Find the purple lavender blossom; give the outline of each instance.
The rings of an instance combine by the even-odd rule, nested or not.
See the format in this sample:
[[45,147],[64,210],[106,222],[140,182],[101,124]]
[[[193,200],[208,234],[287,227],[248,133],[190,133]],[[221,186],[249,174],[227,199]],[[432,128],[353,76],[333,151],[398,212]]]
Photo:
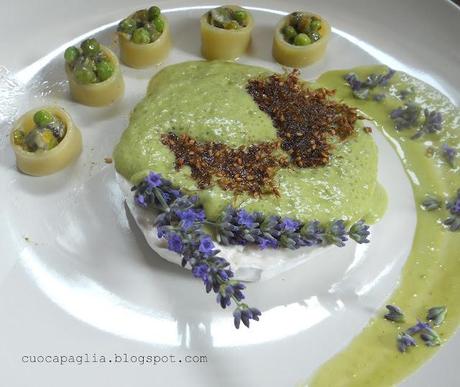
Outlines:
[[210,270],[209,266],[205,263],[201,263],[196,265],[192,268],[192,274],[197,278],[198,278],[202,279],[205,284],[209,281],[209,274]]
[[452,147],[451,148],[448,144],[444,143],[441,148],[441,152],[442,156],[447,163],[453,168],[455,168],[455,159],[458,153],[456,149]]
[[176,214],[180,220],[180,224],[181,226],[184,230],[188,230],[194,223],[198,221],[201,222],[204,220],[204,211],[190,208],[186,209],[188,210],[182,211],[179,210],[175,212]]
[[146,181],[150,188],[151,187],[158,187],[162,184],[162,180],[160,175],[153,172],[150,172],[145,181]]
[[364,220],[359,220],[359,221],[352,225],[349,231],[349,235],[351,239],[355,240],[356,242],[360,244],[365,243],[369,243],[368,235],[369,236],[370,235],[369,226],[364,223]]
[[206,256],[210,255],[213,251],[214,247],[214,244],[210,236],[205,236],[200,239],[199,250],[202,253]]
[[386,305],[386,307],[388,311],[388,313],[384,315],[384,318],[390,321],[401,323],[405,321],[405,317],[404,314],[400,308],[394,305]]
[[278,246],[278,242],[275,238],[271,237],[270,238],[264,237],[259,237],[257,242],[260,249],[275,248],[279,247]]
[[412,346],[416,346],[416,342],[414,338],[410,335],[407,333],[399,333],[397,338],[397,342],[398,350],[403,353],[407,352],[408,348]]
[[390,117],[394,121],[395,125],[395,129],[399,131],[405,129],[413,127],[417,124],[419,118],[420,112],[420,107],[416,104],[412,102],[407,102],[404,107],[397,108],[390,113]]
[[172,233],[168,235],[168,249],[179,254],[181,254],[184,246],[183,247],[183,242],[181,238],[178,234]]
[[[157,228],[157,237],[167,239],[168,249],[182,255],[182,267],[190,265],[193,277],[200,278],[203,282],[207,293],[214,291],[217,295],[217,300],[223,308],[235,303],[237,309],[242,306],[241,302],[244,298],[243,290],[245,286],[239,282],[231,279],[234,275],[228,262],[223,258],[217,256],[219,251],[214,248],[214,244],[210,236],[204,233],[202,229],[205,219],[205,214],[198,201],[198,196],[185,196],[180,191],[173,188],[171,182],[162,179],[160,175],[151,172],[140,184],[132,188],[135,193],[135,204],[141,206],[151,206],[158,212],[153,223]],[[248,214],[240,213],[240,220],[245,224],[239,225],[235,210],[228,207],[224,215],[224,227],[218,230],[219,233],[226,233],[226,237],[234,242],[238,240],[251,241],[260,233],[258,220],[262,214]],[[259,313],[254,312],[253,316],[245,315],[245,325],[249,326],[249,319],[258,320]],[[216,224],[218,229],[222,224]]]
[[348,239],[344,221],[342,220],[336,220],[331,223],[331,225],[329,231],[326,235],[327,240],[329,243],[334,244],[339,247],[343,247]]
[[241,321],[249,328],[251,319],[258,321],[261,314],[261,312],[256,308],[249,308],[247,305],[243,304],[238,308],[236,309],[235,310],[233,314],[235,327],[238,329]]
[[425,119],[424,123],[421,129],[418,130],[410,139],[416,139],[420,137],[425,134],[430,134],[438,132],[442,129],[442,113],[435,111],[429,111],[428,109],[424,109],[424,113]]
[[296,232],[299,227],[300,223],[289,218],[285,218],[281,223],[281,227],[283,231],[290,232]]
[[249,228],[253,227],[254,223],[254,219],[247,211],[243,210],[240,210],[237,212],[237,216],[238,224],[245,227]]
[[141,207],[146,208],[148,207],[148,203],[145,195],[136,193],[134,197],[135,204]]
[[395,73],[395,70],[389,68],[387,74],[378,74],[372,73],[367,77],[365,81],[360,81],[358,77],[355,73],[349,73],[344,76],[352,91],[354,97],[359,99],[366,100],[370,98],[378,102],[382,101],[385,97],[385,94],[381,93],[377,94],[371,94],[370,91],[378,86],[386,86]]
[[446,207],[449,211],[451,215],[451,216],[446,219],[443,223],[444,225],[448,227],[449,230],[454,232],[460,230],[460,188],[457,192],[457,196],[447,203]]
[[418,320],[417,324],[414,325],[407,329],[406,332],[409,335],[413,335],[420,332],[431,328],[430,324],[422,321]]

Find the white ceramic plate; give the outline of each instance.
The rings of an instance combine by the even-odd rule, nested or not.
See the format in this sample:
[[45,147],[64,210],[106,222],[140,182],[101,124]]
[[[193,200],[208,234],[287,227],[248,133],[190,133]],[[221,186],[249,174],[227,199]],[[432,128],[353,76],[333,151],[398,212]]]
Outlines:
[[[139,71],[123,67],[127,87],[125,99],[107,108],[86,108],[69,100],[61,55],[65,47],[91,35],[110,45],[116,21],[134,10],[150,4],[110,0],[71,2],[51,0],[31,3],[1,2],[0,9],[2,39],[0,43],[0,112],[1,127],[0,148],[0,385],[5,386],[199,386],[293,386],[308,379],[314,370],[347,344],[365,325],[395,288],[410,246],[415,224],[415,213],[410,184],[394,152],[380,134],[374,134],[380,150],[379,178],[389,192],[390,206],[383,220],[374,227],[372,243],[364,246],[352,245],[316,256],[297,269],[269,281],[249,285],[247,299],[265,313],[262,320],[248,329],[234,330],[230,313],[220,310],[213,297],[205,295],[201,284],[187,272],[160,259],[150,250],[125,207],[115,179],[113,166],[104,162],[126,126],[130,110],[143,95],[149,78],[161,67]],[[302,72],[310,80],[327,70],[381,62],[399,70],[404,70],[434,85],[458,104],[460,99],[459,57],[460,11],[453,4],[442,1],[349,1],[308,2],[294,1],[244,1],[242,5],[251,7],[256,21],[253,51],[240,62],[281,69],[270,57],[272,30],[281,13],[303,8],[324,15],[334,28],[326,58]],[[73,116],[84,135],[84,153],[75,165],[51,177],[33,178],[17,173],[7,137],[11,121],[17,114],[50,101],[64,106]],[[198,17],[214,4],[203,1],[159,1],[173,27],[174,49],[165,65],[199,57]],[[460,385],[460,377],[456,369],[460,340],[458,333],[434,358],[402,384],[406,386]],[[131,356],[175,356],[177,363],[151,365],[102,363],[63,365],[23,364],[22,355],[82,355],[111,357],[124,352]],[[185,364],[185,355],[207,356],[207,362]]]

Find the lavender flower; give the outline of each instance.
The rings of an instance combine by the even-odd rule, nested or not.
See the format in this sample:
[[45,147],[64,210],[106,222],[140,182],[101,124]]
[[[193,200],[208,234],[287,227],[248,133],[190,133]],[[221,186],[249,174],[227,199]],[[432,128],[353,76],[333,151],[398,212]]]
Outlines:
[[183,243],[181,238],[178,234],[172,233],[168,236],[168,249],[179,254],[181,254],[183,249]]
[[397,108],[390,113],[390,117],[393,121],[395,125],[395,129],[399,131],[405,129],[413,127],[417,124],[419,118],[420,112],[420,107],[416,104],[412,102],[407,102],[404,107]]
[[141,207],[146,208],[148,207],[148,203],[146,199],[145,195],[141,194],[136,194],[134,197],[135,204]]
[[432,347],[435,346],[439,346],[441,343],[441,339],[437,332],[435,331],[431,328],[426,328],[421,334],[420,336],[424,342],[426,346]]
[[149,187],[157,187],[161,185],[162,184],[162,180],[160,175],[153,172],[150,172],[145,180]]
[[442,128],[442,115],[440,112],[432,111],[431,112],[427,109],[424,109],[424,113],[425,119],[424,123],[421,129],[418,130],[410,139],[416,139],[420,137],[425,134],[435,133],[440,131]]
[[195,222],[201,222],[203,221],[205,217],[204,212],[203,210],[198,210],[191,208],[189,208],[183,211],[180,210],[176,211],[176,214],[179,218],[181,227],[185,230],[189,229]]
[[382,93],[380,94],[374,94],[372,98],[374,100],[378,102],[379,102],[383,101],[386,97],[386,95]]
[[238,329],[242,320],[243,324],[249,327],[251,318],[252,319],[258,321],[258,317],[262,314],[261,313],[257,308],[249,308],[246,304],[242,304],[239,308],[235,309],[234,314],[233,312],[234,320],[234,324],[237,329]]
[[303,226],[301,230],[301,234],[307,246],[317,245],[321,245],[326,243],[326,233],[325,228],[321,225],[319,221],[312,221],[307,223]]
[[456,231],[460,230],[460,188],[457,192],[457,196],[449,202],[447,203],[446,207],[449,211],[451,215],[451,216],[446,219],[443,223],[446,227],[447,226],[450,231]]
[[202,253],[206,256],[210,255],[213,251],[214,249],[214,245],[210,236],[205,236],[200,239],[199,250]]
[[401,323],[405,321],[405,317],[401,309],[398,307],[394,305],[386,305],[387,310],[388,308],[389,313],[385,314],[384,318],[390,321]]
[[[138,185],[133,187],[135,203],[144,208],[152,206],[158,211],[154,223],[157,228],[158,237],[167,240],[168,249],[182,255],[182,266],[190,265],[193,276],[202,280],[207,293],[214,291],[217,295],[217,301],[224,309],[234,303],[237,310],[244,311],[240,319],[249,327],[249,319],[258,320],[261,312],[240,302],[244,299],[243,291],[245,286],[239,282],[231,279],[234,276],[227,261],[217,255],[219,251],[214,248],[214,244],[210,236],[204,233],[202,229],[205,219],[204,210],[199,206],[197,196],[185,196],[179,191],[173,188],[170,182],[161,178],[159,174],[151,173]],[[226,216],[231,219],[236,212],[228,210]],[[246,217],[245,223],[248,224],[250,218]],[[235,231],[244,232],[236,227]],[[258,225],[255,221],[253,226]]]
[[406,333],[399,333],[397,338],[397,342],[398,350],[403,353],[407,352],[408,348],[412,346],[416,346],[416,342],[414,338],[410,335]]
[[254,226],[254,219],[249,213],[244,210],[241,210],[237,212],[237,214],[238,224],[247,228],[250,228]]
[[431,329],[431,327],[429,323],[421,322],[423,321],[418,320],[417,324],[414,325],[407,329],[406,332],[409,335],[413,335],[422,331],[429,329]]
[[439,306],[435,307],[429,308],[426,319],[434,324],[434,326],[438,326],[442,324],[445,319],[445,317],[447,313],[447,307],[445,306]]
[[441,208],[442,205],[441,200],[433,196],[429,196],[425,198],[421,204],[422,208],[427,211],[433,211],[438,209]]
[[288,232],[295,232],[298,230],[300,223],[293,220],[289,218],[285,218],[281,223],[281,227],[283,231]]
[[349,231],[349,235],[351,239],[355,240],[356,242],[360,244],[365,243],[369,243],[368,237],[370,234],[369,230],[369,226],[364,223],[364,219],[363,221],[362,219],[352,225]]
[[455,159],[458,153],[456,149],[454,148],[449,146],[448,144],[444,143],[441,148],[442,156],[447,163],[453,168],[455,168]]
[[345,246],[345,243],[348,239],[344,221],[342,220],[336,220],[331,223],[331,224],[330,228],[326,234],[326,239],[330,244],[334,244],[339,247],[341,247]]
[[354,97],[359,99],[366,100],[372,97],[372,99],[378,102],[382,101],[385,97],[383,93],[371,95],[370,91],[378,86],[383,86],[387,85],[389,81],[393,76],[395,74],[395,70],[389,69],[386,74],[378,74],[372,73],[367,77],[365,81],[360,81],[358,77],[355,73],[349,73],[344,76],[344,78],[347,82],[352,90]]
[[[219,250],[215,249],[211,236],[203,232],[204,224],[214,229],[220,242],[225,245],[235,245],[258,244],[261,249],[282,247],[296,249],[305,246],[332,244],[342,247],[348,239],[344,220],[336,220],[326,228],[317,221],[308,222],[303,224],[293,219],[276,216],[266,216],[257,212],[250,213],[243,209],[236,210],[230,206],[226,207],[216,222],[206,221],[204,211],[200,205],[197,196],[188,196],[175,189],[170,182],[164,179],[158,174],[152,172],[133,189],[135,205],[158,211],[154,221],[158,237],[167,240],[168,249],[182,256],[182,267],[189,266],[194,277],[202,280],[207,293],[213,292],[217,294],[217,301],[223,309],[234,303],[236,307],[234,314],[235,326],[239,326],[242,320],[244,325],[249,326],[249,319],[257,320],[261,313],[255,308],[250,308],[240,302],[244,299],[244,285],[232,279],[234,275],[226,260],[218,256]],[[368,227],[361,220],[350,228],[350,237],[360,243],[367,243]]]

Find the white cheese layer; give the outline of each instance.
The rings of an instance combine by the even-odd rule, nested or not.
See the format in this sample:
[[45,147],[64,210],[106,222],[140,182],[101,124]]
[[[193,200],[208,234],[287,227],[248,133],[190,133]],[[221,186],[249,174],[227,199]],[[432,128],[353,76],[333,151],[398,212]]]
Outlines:
[[[284,248],[274,249],[266,249],[262,250],[256,246],[224,246],[214,241],[217,249],[221,250],[219,255],[228,261],[237,279],[250,282],[269,279],[293,268],[301,264],[311,257],[323,252],[327,247],[304,247],[297,250],[292,250]],[[132,184],[117,172],[117,179],[126,201],[128,207],[137,224],[145,237],[148,244],[159,256],[174,264],[181,265],[181,256],[167,249],[167,242],[163,239],[158,238],[156,230],[153,224],[156,214],[152,211],[136,206],[133,199],[134,195],[131,190]],[[185,267],[190,270],[189,266]]]

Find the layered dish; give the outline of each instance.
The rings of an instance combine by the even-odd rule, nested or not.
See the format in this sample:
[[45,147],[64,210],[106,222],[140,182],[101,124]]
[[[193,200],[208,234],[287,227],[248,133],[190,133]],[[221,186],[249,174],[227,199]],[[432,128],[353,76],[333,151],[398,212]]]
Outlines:
[[[459,172],[460,129],[459,110],[440,92],[408,74],[380,65],[325,72],[312,82],[304,80],[299,68],[321,60],[326,53],[332,29],[325,17],[309,11],[293,11],[273,25],[272,56],[280,65],[277,71],[244,64],[244,56],[251,52],[252,33],[258,25],[250,10],[236,5],[208,9],[196,22],[204,60],[175,63],[153,72],[144,97],[133,106],[129,121],[113,151],[115,175],[127,205],[150,247],[161,257],[190,271],[192,276],[203,283],[206,292],[213,294],[221,308],[232,308],[234,327],[247,326],[253,328],[264,312],[245,302],[245,282],[269,279],[301,264],[312,256],[353,243],[372,243],[372,226],[385,216],[388,195],[378,180],[378,150],[372,132],[379,129],[396,150],[412,184],[417,214],[415,237],[397,289],[372,322],[343,351],[320,368],[308,385],[317,386],[354,385],[386,385],[396,383],[433,354],[433,350],[452,335],[460,322],[458,253],[460,249],[460,185]],[[154,6],[131,13],[119,22],[114,33],[120,49],[121,65],[113,49],[91,37],[64,51],[64,66],[72,100],[93,107],[106,106],[124,98],[123,66],[145,68],[165,61],[172,48],[171,26],[162,9]],[[19,171],[36,177],[62,171],[77,159],[83,147],[81,133],[68,111],[54,104],[27,111],[11,128],[11,144]]]

